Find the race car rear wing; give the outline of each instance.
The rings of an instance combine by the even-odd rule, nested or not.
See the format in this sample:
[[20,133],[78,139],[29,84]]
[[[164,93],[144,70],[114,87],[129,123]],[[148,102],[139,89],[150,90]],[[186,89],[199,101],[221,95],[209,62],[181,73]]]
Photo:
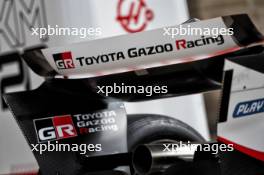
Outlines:
[[[263,41],[263,37],[258,31],[247,15],[243,14],[241,15],[235,15],[227,16],[201,21],[197,21],[176,26],[160,29],[109,38],[90,41],[64,46],[39,50],[32,50],[25,52],[24,59],[32,69],[38,74],[42,76],[49,77],[87,78],[126,72],[182,63],[196,61],[207,58],[232,52],[256,43]],[[180,27],[183,28],[216,29],[220,30],[224,29],[228,30],[233,28],[233,35],[214,35],[211,33],[205,36],[199,32],[194,35],[174,35],[166,34],[168,30],[172,31]]]
[[[221,44],[213,43],[197,47],[177,49],[176,41],[181,40],[192,41],[203,36],[185,36],[181,38],[171,38],[167,36],[163,36],[162,29],[130,35],[76,44],[70,46],[38,50],[32,50],[25,53],[24,58],[33,70],[41,76],[50,77],[36,90],[6,94],[5,99],[27,139],[29,144],[36,144],[49,139],[44,137],[40,138],[42,127],[57,127],[52,122],[57,121],[59,117],[72,126],[78,126],[79,121],[78,116],[92,116],[105,113],[114,115],[115,126],[121,128],[117,134],[114,128],[103,127],[104,133],[87,134],[88,130],[78,130],[72,133],[72,137],[68,136],[64,139],[59,138],[57,143],[103,143],[111,141],[107,151],[102,154],[109,156],[113,153],[121,154],[127,152],[126,141],[126,115],[123,104],[118,100],[110,98],[105,98],[96,93],[92,93],[94,82],[97,84],[117,81],[136,84],[148,85],[160,83],[168,85],[168,93],[164,97],[171,95],[182,95],[191,93],[204,92],[213,89],[221,89],[224,83],[224,88],[229,87],[229,91],[222,91],[228,97],[222,105],[221,111],[232,110],[232,106],[224,105],[233,97],[226,78],[228,73],[223,74],[223,70],[227,71],[226,66],[228,61],[232,61],[231,58],[240,59],[242,64],[243,60],[250,59],[257,53],[256,62],[248,61],[247,65],[254,65],[256,71],[263,56],[263,46],[250,47],[263,40],[263,36],[257,31],[246,15],[236,15],[191,23],[192,27],[234,27],[234,36],[217,36]],[[80,171],[83,166],[78,153],[45,152],[44,155],[34,152],[43,174],[53,174],[58,171],[64,174],[75,174]],[[130,59],[123,59],[83,66],[78,65],[77,58],[81,59],[104,53],[122,52],[125,54],[131,48],[145,48],[159,45],[163,46],[167,44],[173,46],[173,51],[156,54],[138,56]],[[256,150],[263,153],[263,145],[259,137],[255,141],[253,135],[249,143],[245,141],[248,136],[247,129],[242,127],[241,133],[235,135],[239,138],[231,141],[254,150],[253,144],[257,145]],[[230,124],[222,123],[231,130],[221,129],[219,126],[219,136],[231,140],[234,135],[229,135],[237,125],[231,119],[231,126],[229,120],[223,119],[227,114],[220,112],[220,120]],[[259,115],[248,119],[253,119],[251,125],[252,131],[250,136],[257,132],[263,133],[263,127],[255,127],[263,122],[263,117],[258,110]],[[147,74],[137,76],[130,70],[138,70],[147,68]],[[53,78],[66,76],[70,78],[83,77],[88,79],[55,79]],[[244,118],[239,118],[235,120],[241,122]],[[96,153],[91,156],[103,156]],[[52,141],[58,137],[53,135]],[[74,60],[68,66],[69,60]],[[259,97],[264,95],[258,92]],[[49,131],[54,133],[54,128]],[[248,99],[244,101],[250,103]]]

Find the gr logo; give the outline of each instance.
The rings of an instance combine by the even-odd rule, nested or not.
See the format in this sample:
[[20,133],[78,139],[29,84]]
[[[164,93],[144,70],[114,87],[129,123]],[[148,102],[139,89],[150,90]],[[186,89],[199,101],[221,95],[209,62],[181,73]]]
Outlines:
[[34,120],[34,123],[38,139],[39,142],[49,141],[53,140],[64,139],[77,136],[77,133],[73,123],[71,115],[65,115],[63,116],[59,116],[47,118],[39,119]]
[[75,68],[75,65],[74,65],[71,52],[65,52],[61,53],[53,54],[53,57],[55,62],[58,69],[70,69]]

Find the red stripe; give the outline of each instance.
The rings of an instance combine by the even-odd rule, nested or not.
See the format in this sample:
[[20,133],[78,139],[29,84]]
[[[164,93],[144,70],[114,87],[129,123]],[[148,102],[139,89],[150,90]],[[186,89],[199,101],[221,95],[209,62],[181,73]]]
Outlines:
[[234,148],[237,150],[242,152],[246,154],[262,161],[264,161],[264,152],[257,151],[243,146],[235,143],[231,141],[224,138],[218,136],[218,141],[228,144],[233,144]]
[[243,48],[239,47],[231,47],[233,48],[229,48],[224,50],[218,51],[214,53],[212,55],[208,54],[213,57],[213,56],[217,56],[232,52],[234,52]]
[[12,173],[8,175],[38,175],[38,172],[25,172],[21,173]]

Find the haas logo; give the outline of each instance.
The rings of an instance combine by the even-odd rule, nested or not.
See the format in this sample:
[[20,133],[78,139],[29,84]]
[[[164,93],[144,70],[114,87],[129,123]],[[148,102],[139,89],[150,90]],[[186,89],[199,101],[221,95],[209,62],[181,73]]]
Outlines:
[[39,142],[49,141],[54,140],[63,139],[77,136],[77,133],[74,126],[71,115],[67,115],[63,116],[58,116],[49,118],[39,119],[34,120],[34,123]]
[[117,20],[121,25],[127,32],[132,33],[143,31],[147,26],[148,23],[153,19],[154,15],[152,10],[147,7],[145,0],[119,0],[117,11]]

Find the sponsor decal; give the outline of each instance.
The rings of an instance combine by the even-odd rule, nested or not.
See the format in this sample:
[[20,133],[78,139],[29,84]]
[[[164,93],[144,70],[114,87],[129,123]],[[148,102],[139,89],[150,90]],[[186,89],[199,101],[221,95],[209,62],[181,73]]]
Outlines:
[[75,137],[77,136],[90,134],[93,133],[113,131],[118,131],[118,127],[116,123],[116,119],[117,115],[115,110],[108,110],[106,111],[99,111],[94,113],[82,114],[67,115],[51,117],[47,118],[37,119],[33,120],[38,140],[39,143],[44,142]]
[[173,43],[168,43],[155,45],[144,47],[139,47],[141,48],[135,47],[129,48],[126,52],[122,51],[113,52],[109,53],[103,53],[99,55],[93,56],[83,56],[72,59],[72,55],[69,51],[57,54],[53,54],[54,61],[58,69],[71,69],[76,67],[90,66],[98,64],[103,64],[105,63],[121,61],[127,59],[134,59],[146,56],[162,54],[175,51],[176,52],[182,49],[191,49],[197,47],[214,44],[218,45],[222,45],[225,41],[223,36],[221,35],[215,37],[205,37],[203,36],[199,39],[186,41],[185,39],[177,40]]
[[154,14],[152,10],[148,7],[145,1],[146,0],[119,0],[117,10],[117,20],[121,25],[126,32],[133,33],[143,31],[147,26],[149,22],[153,20],[154,16]]
[[243,102],[237,104],[233,113],[233,116],[234,118],[241,117],[249,115],[251,115],[259,113],[263,113],[264,111],[264,98],[260,99],[259,99]]
[[117,116],[116,111],[112,110],[108,111],[104,111],[88,114],[79,114],[73,115],[73,117],[79,132],[82,135],[92,133],[102,132],[113,131],[118,131],[118,127],[116,123],[116,118]]
[[216,43],[218,45],[222,45],[224,43],[224,39],[222,35],[218,35],[217,37],[207,37],[203,36],[199,39],[191,41],[188,41],[184,39],[180,40],[176,40],[176,46],[177,50],[184,49],[192,48],[194,47],[198,47],[206,45],[208,45]]
[[34,120],[34,123],[36,131],[38,136],[38,140],[39,142],[56,140],[60,139],[64,139],[77,136],[77,133],[74,125],[72,119],[71,115],[66,115],[62,116],[59,116],[47,118],[39,119]]
[[143,48],[131,48],[127,50],[127,54],[126,55],[123,51],[105,54],[95,56],[87,57],[80,57],[76,58],[80,66],[99,64],[104,63],[120,61],[126,59],[127,57],[129,58],[133,58],[151,55],[161,54],[162,53],[169,52],[173,51],[173,47],[172,44],[168,43],[167,44],[161,45],[151,46]]
[[73,61],[71,52],[65,52],[61,53],[53,54],[53,57],[55,62],[58,69],[70,69],[75,68]]

